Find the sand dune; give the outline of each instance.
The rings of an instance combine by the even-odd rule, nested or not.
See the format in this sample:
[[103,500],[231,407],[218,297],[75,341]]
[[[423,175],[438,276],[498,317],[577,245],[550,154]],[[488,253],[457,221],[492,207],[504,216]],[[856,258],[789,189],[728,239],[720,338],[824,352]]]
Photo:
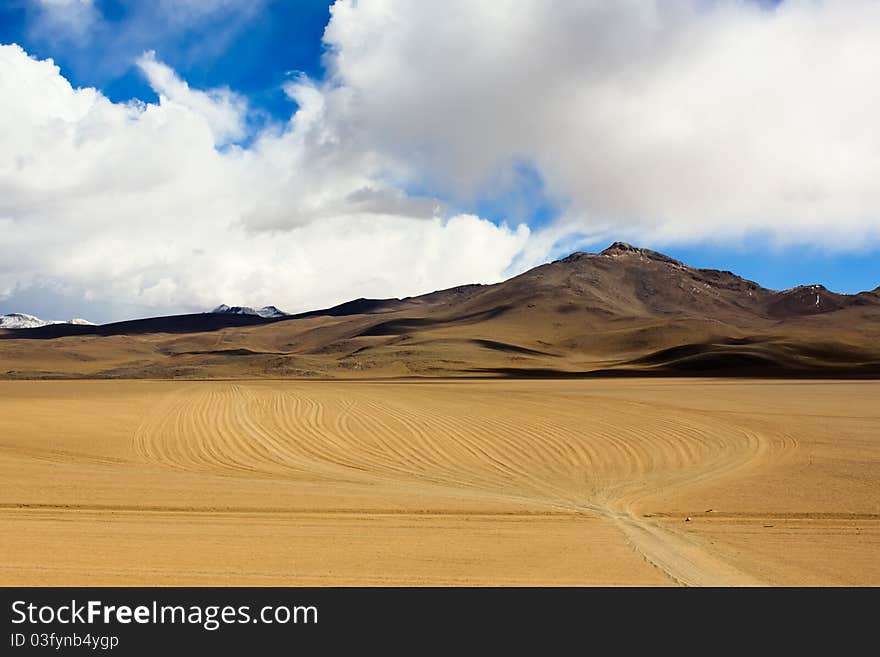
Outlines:
[[[0,583],[81,583],[556,584],[867,584],[880,582],[875,555],[880,542],[880,511],[876,483],[880,468],[879,418],[876,383],[783,383],[621,380],[617,381],[179,382],[9,382],[0,384],[0,475],[8,484],[0,495],[0,521],[5,535]],[[825,564],[822,549],[846,558],[832,567]],[[827,422],[839,427],[832,450]],[[51,568],[39,569],[49,551]],[[816,495],[823,486],[837,495]]]

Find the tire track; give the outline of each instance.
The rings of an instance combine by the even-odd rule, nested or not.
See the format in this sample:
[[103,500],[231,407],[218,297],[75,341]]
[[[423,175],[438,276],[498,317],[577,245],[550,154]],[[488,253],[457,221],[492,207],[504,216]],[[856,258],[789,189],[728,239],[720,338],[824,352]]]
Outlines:
[[700,485],[785,454],[797,444],[787,435],[771,441],[762,433],[706,413],[658,408],[648,404],[622,400],[581,398],[580,405],[553,403],[526,394],[517,404],[498,405],[495,395],[469,398],[466,389],[457,394],[436,395],[430,385],[399,388],[393,398],[364,386],[271,386],[236,383],[201,383],[184,387],[161,402],[136,430],[132,446],[139,460],[183,471],[240,477],[308,478],[437,487],[483,498],[524,501],[551,509],[597,515],[615,524],[633,548],[677,583],[692,585],[754,584],[758,581],[719,559],[687,535],[638,513],[655,497],[671,489]]

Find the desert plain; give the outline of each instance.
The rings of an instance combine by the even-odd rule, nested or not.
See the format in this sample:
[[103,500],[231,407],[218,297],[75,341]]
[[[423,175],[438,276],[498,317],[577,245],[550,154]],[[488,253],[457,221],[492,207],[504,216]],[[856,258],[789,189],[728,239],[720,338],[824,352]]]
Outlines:
[[879,585],[880,577],[880,381],[665,378],[606,379],[178,380],[0,380],[0,585]]

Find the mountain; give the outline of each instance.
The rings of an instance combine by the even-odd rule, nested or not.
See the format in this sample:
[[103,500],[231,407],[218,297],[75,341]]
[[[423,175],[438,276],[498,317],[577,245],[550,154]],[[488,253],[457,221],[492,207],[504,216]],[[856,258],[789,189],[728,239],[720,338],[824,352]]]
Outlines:
[[222,304],[207,312],[214,314],[230,314],[258,316],[264,318],[279,318],[288,316],[288,314],[271,305],[256,309],[250,307],[236,306],[230,306]]
[[[0,376],[5,376],[215,377],[580,376],[691,376],[880,377],[880,294],[877,290],[851,295],[833,293],[819,284],[772,291],[728,271],[694,268],[661,253],[619,242],[598,253],[577,252],[494,285],[464,285],[414,297],[383,299],[358,299],[326,309],[281,316],[222,305],[210,313],[144,319],[95,327],[51,326],[23,331],[0,331]],[[52,338],[52,360],[34,342]]]
[[78,318],[63,321],[55,320],[43,320],[35,316],[23,313],[10,313],[12,314],[0,315],[0,329],[27,329],[59,324],[78,325],[85,326],[95,325],[86,320]]

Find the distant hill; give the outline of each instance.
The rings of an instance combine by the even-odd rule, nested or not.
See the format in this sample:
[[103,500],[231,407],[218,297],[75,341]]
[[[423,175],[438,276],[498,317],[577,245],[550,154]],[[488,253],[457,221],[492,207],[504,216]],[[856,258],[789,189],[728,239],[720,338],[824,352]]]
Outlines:
[[[326,309],[297,314],[221,306],[209,313],[144,319],[99,326],[52,325],[34,329],[0,331],[0,376],[205,377],[217,376],[308,377],[419,376],[578,376],[663,375],[880,377],[880,289],[851,295],[833,293],[821,285],[805,285],[782,291],[770,290],[727,271],[694,268],[657,252],[617,242],[598,254],[578,252],[495,285],[468,285],[403,299],[359,299]],[[53,359],[33,343],[51,339]]]
[[86,326],[94,324],[86,320],[78,318],[68,320],[44,320],[32,315],[24,313],[9,313],[11,314],[0,315],[0,329],[29,329],[52,325],[64,324],[69,325],[82,325]]
[[222,304],[207,312],[214,314],[226,314],[253,315],[265,318],[279,318],[288,316],[288,313],[283,312],[274,306],[267,306],[256,309],[250,307],[236,306],[230,306]]

